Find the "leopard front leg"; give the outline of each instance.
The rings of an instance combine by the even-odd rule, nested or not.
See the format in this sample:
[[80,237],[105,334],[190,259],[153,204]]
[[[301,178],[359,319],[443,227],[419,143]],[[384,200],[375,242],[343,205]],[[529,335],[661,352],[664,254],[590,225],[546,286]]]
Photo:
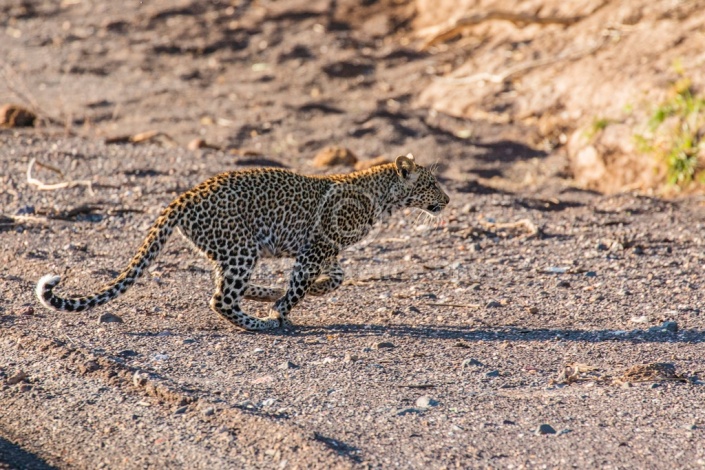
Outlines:
[[[288,289],[285,295],[276,301],[270,315],[271,318],[277,318],[282,326],[291,326],[292,324],[288,316],[292,308],[298,304],[310,290],[324,269],[327,268],[327,260],[334,258],[337,254],[336,250],[328,244],[324,243],[313,243],[297,255],[290,279]],[[325,288],[329,288],[329,286],[324,280]]]

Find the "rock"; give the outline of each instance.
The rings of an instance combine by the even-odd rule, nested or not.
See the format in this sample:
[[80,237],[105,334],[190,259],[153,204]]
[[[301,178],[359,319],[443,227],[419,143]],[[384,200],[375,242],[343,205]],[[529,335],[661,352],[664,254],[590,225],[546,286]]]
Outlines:
[[28,378],[28,375],[23,371],[18,371],[17,373],[7,379],[7,384],[10,385],[14,385],[18,383],[23,381]]
[[673,321],[666,321],[662,323],[661,328],[669,332],[677,332],[679,328],[677,322]]
[[314,158],[313,165],[317,167],[328,167],[340,165],[346,165],[350,166],[354,165],[358,160],[355,154],[345,147],[333,146],[322,149]]
[[388,158],[384,156],[380,156],[369,160],[364,160],[356,162],[354,167],[356,171],[366,170],[373,167],[391,163]]
[[484,366],[484,364],[478,360],[473,358],[469,358],[462,361],[461,367],[463,368],[472,367],[470,366],[476,367],[480,367]]
[[276,401],[276,399],[274,398],[269,398],[262,401],[262,406],[264,407],[268,407],[273,405]]
[[29,110],[18,105],[10,104],[4,104],[0,109],[0,127],[33,127],[37,118],[36,114]]
[[33,306],[29,305],[30,306],[25,306],[20,309],[18,313],[19,315],[28,316],[34,315],[35,312]]
[[19,391],[22,392],[27,392],[32,390],[32,385],[28,384],[21,384],[19,387]]
[[253,354],[260,354],[264,352],[264,349],[260,348],[256,348],[253,350]]
[[497,308],[502,307],[502,304],[499,302],[492,300],[486,304],[486,308]]
[[537,435],[556,434],[556,430],[551,426],[548,424],[540,424],[535,431],[536,436]]
[[388,349],[395,348],[395,345],[391,342],[380,342],[373,345],[374,349]]
[[538,307],[534,306],[532,306],[527,308],[528,313],[533,314],[538,314],[539,310]]
[[295,369],[300,367],[289,361],[286,361],[282,363],[276,368],[283,370]]
[[133,376],[133,384],[134,386],[139,388],[145,386],[148,382],[148,377],[146,374],[142,374],[138,372],[135,372]]
[[562,288],[570,288],[571,285],[569,281],[564,280],[557,282],[556,286]]
[[98,320],[99,323],[123,323],[123,319],[117,315],[110,313],[106,312],[106,313],[101,314]]
[[206,148],[209,146],[208,145],[205,140],[200,138],[197,138],[192,140],[188,143],[187,148],[190,150],[197,150],[202,148]]
[[487,378],[494,377],[498,377],[500,374],[498,370],[494,370],[486,373],[485,372],[485,377],[489,377]]
[[135,351],[130,349],[124,349],[126,350],[122,350],[117,353],[118,356],[127,358],[130,357],[135,357],[139,355],[140,354]]
[[594,271],[587,271],[585,274],[586,277],[596,277],[597,275],[598,274]]
[[208,407],[201,411],[201,413],[205,416],[211,416],[215,414],[215,409],[212,407]]
[[608,246],[606,244],[602,243],[598,243],[596,246],[596,249],[599,251],[606,251],[608,250]]
[[473,213],[478,211],[477,207],[471,203],[467,203],[461,208],[460,212],[464,214],[468,214]]
[[427,395],[425,395],[418,398],[415,403],[416,407],[424,409],[426,408],[438,406],[438,402]]
[[357,355],[353,355],[349,353],[346,353],[344,360],[345,363],[352,363],[358,361],[359,357]]
[[95,371],[101,368],[99,364],[92,360],[89,360],[84,363],[79,365],[78,369],[80,373],[85,374]]
[[190,339],[184,339],[182,342],[182,344],[191,344],[196,343],[196,340],[194,339],[188,338]]
[[182,406],[178,408],[174,411],[174,414],[183,414],[188,410],[188,406]]
[[508,419],[504,419],[502,423],[504,425],[515,425],[516,423],[517,422]]

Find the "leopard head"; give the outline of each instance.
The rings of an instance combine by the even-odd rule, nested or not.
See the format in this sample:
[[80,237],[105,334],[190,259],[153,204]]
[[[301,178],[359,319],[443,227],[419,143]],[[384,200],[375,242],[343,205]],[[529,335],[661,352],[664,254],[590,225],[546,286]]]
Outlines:
[[395,161],[397,175],[402,186],[401,202],[403,207],[413,207],[418,208],[433,215],[438,215],[449,202],[449,197],[441,188],[434,175],[427,169],[415,163],[413,155],[409,154],[406,156],[399,156]]

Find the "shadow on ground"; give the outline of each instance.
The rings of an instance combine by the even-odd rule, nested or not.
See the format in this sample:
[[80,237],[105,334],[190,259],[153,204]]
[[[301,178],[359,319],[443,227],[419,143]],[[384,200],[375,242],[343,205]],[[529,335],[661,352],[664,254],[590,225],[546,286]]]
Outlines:
[[29,452],[23,449],[19,446],[7,440],[0,437],[0,469],[45,470],[56,469],[57,467],[52,466],[36,455]]
[[255,334],[306,336],[324,335],[337,333],[358,336],[376,336],[385,335],[395,337],[406,337],[422,339],[436,339],[478,341],[515,341],[536,342],[553,340],[583,342],[608,342],[653,343],[705,343],[705,330],[688,329],[672,332],[655,327],[653,331],[640,329],[628,330],[612,330],[608,329],[594,330],[566,329],[531,329],[516,327],[483,328],[477,329],[466,326],[446,326],[442,327],[398,325],[336,324],[325,327],[315,327],[297,326],[295,331],[288,332],[279,330],[260,332]]

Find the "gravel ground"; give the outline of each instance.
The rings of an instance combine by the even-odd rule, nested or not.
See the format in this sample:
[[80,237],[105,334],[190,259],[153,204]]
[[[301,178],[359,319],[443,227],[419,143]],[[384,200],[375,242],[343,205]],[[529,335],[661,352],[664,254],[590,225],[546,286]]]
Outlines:
[[[705,465],[703,394],[705,322],[702,294],[704,198],[665,200],[633,194],[606,196],[576,189],[562,177],[563,156],[532,150],[520,143],[521,127],[465,122],[414,108],[413,91],[441,58],[416,57],[403,48],[358,38],[353,31],[316,28],[324,14],[317,10],[298,15],[234,11],[250,40],[240,49],[223,47],[207,54],[189,53],[187,32],[194,18],[214,22],[210,6],[188,15],[156,1],[133,18],[111,6],[85,2],[51,12],[48,3],[37,2],[38,11],[7,26],[21,31],[0,46],[42,109],[73,116],[66,131],[54,125],[37,130],[0,130],[0,463],[0,468],[478,468],[681,468]],[[328,144],[345,144],[364,157],[414,152],[422,163],[433,164],[452,201],[439,220],[413,212],[397,214],[366,242],[343,253],[347,283],[328,297],[307,299],[292,313],[296,331],[251,334],[237,331],[207,308],[212,288],[207,262],[194,255],[183,239],[175,235],[146,275],[124,296],[93,312],[59,314],[42,310],[32,295],[37,279],[50,271],[62,275],[61,293],[87,293],[117,274],[130,258],[161,209],[180,192],[218,172],[254,165],[280,164],[310,173],[313,153]],[[168,132],[172,139],[144,145],[107,145],[101,136],[129,135],[152,128]],[[336,60],[373,61],[376,71],[350,78],[320,72]],[[107,60],[99,48],[121,50],[123,40],[133,45],[103,74],[64,70],[67,56],[91,71]],[[255,277],[264,283],[284,285],[290,260],[264,262]],[[44,192],[26,183],[30,159],[38,159],[31,175],[47,183],[63,181],[91,182]],[[286,59],[265,73],[260,65],[294,50],[303,57],[292,76]],[[218,95],[230,85],[248,106],[234,117],[236,103]],[[198,136],[223,148],[188,150],[184,144]],[[167,72],[175,65],[200,72],[198,86],[182,83],[194,74]],[[331,49],[308,58],[295,44],[316,52],[322,40]],[[480,137],[469,140],[456,136],[467,125]],[[79,34],[89,26],[114,38]],[[629,371],[632,366],[656,363],[673,365]],[[123,322],[99,322],[105,313],[119,317]],[[250,303],[248,310],[264,312],[265,305]],[[227,119],[213,126],[203,116]],[[138,100],[123,89],[142,90]],[[43,44],[53,33],[64,40]]]
[[[82,314],[58,314],[41,310],[31,292],[38,277],[50,271],[64,274],[66,292],[89,292],[120,270],[159,211],[180,189],[202,179],[209,172],[230,166],[224,153],[141,147],[110,147],[86,141],[5,137],[2,148],[17,148],[28,154],[64,155],[78,150],[82,157],[71,178],[94,181],[92,192],[83,186],[44,193],[20,185],[2,195],[7,214],[31,213],[0,233],[3,262],[0,348],[2,352],[0,425],[6,438],[55,466],[124,468],[169,464],[190,467],[339,467],[358,466],[415,468],[467,466],[631,467],[688,466],[702,460],[703,388],[701,272],[704,260],[702,200],[664,201],[635,195],[601,196],[569,188],[549,199],[525,194],[451,192],[452,202],[441,221],[402,213],[381,227],[370,242],[346,251],[343,262],[349,273],[347,284],[330,297],[307,299],[293,314],[299,328],[291,333],[241,334],[206,308],[212,287],[207,264],[192,253],[181,237],[175,235],[146,277],[124,296],[101,309]],[[624,385],[617,379],[627,367],[645,363],[674,363],[683,381],[645,377],[647,381]],[[556,382],[563,367],[576,362],[599,368],[569,385]],[[266,263],[256,277],[282,286],[289,262]],[[27,157],[0,161],[9,184],[22,181]],[[526,226],[503,227],[501,223],[529,220],[540,230],[535,236]],[[123,323],[98,323],[105,312],[119,316]],[[535,435],[540,424],[550,424],[557,434]],[[135,179],[136,162],[155,171]],[[677,332],[659,327],[666,321],[677,322]],[[28,377],[11,386],[11,378],[21,371]]]

